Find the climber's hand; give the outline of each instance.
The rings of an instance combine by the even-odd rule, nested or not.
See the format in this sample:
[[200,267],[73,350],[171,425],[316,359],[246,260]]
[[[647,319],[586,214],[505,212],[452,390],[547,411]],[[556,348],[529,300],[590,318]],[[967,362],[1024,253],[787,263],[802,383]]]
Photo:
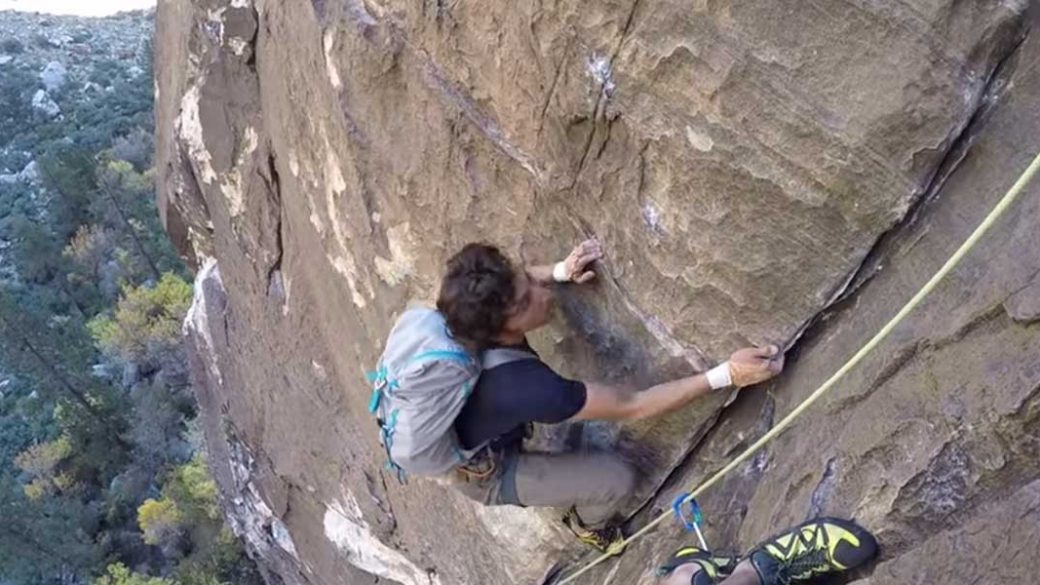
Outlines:
[[732,384],[738,388],[757,384],[768,380],[781,372],[784,365],[784,356],[776,345],[769,345],[764,347],[755,347],[738,350],[731,355],[729,362]]
[[565,282],[584,283],[588,282],[595,278],[595,273],[589,265],[603,257],[602,247],[599,241],[593,237],[579,244],[555,270],[554,276],[557,281]]

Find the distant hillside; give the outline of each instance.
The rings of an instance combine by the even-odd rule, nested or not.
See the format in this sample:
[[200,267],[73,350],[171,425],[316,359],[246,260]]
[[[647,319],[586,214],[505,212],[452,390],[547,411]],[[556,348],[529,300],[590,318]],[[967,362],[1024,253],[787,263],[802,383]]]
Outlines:
[[222,517],[195,421],[197,410],[189,385],[181,326],[192,294],[187,272],[160,227],[155,203],[153,151],[152,13],[136,12],[102,19],[61,17],[0,11],[0,518],[0,585],[132,585],[255,585],[262,579]]
[[[154,18],[152,12],[130,12],[107,18],[83,18],[0,11],[0,100],[0,275],[11,275],[3,255],[8,245],[11,210],[32,216],[41,213],[47,201],[47,191],[41,184],[40,163],[73,153],[84,153],[108,147],[114,138],[131,136],[134,129],[152,132],[151,40]],[[151,151],[138,143],[135,164],[144,166]]]
[[151,31],[154,25],[152,12],[131,12],[108,18],[82,18],[1,11],[0,16],[0,105],[0,181],[11,182],[11,174],[20,172],[38,155],[53,147],[56,140],[66,145],[95,146],[113,134],[139,124],[150,125],[152,84],[148,82],[151,60]]

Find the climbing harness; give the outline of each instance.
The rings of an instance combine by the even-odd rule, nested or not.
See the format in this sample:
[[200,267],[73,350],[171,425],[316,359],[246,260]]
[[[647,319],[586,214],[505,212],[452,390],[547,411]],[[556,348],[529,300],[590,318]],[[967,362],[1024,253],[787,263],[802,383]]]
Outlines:
[[[687,491],[677,496],[672,505],[672,510],[686,532],[695,532],[702,550],[707,551],[711,550],[707,544],[700,528],[702,521],[702,515],[700,507],[694,498],[693,499]],[[684,504],[688,504],[690,509],[689,517],[684,514],[682,509]]]
[[[872,338],[838,370],[774,427],[707,480],[700,484],[676,503],[691,501],[731,472],[785,430],[814,403],[829,390],[895,329],[905,317],[919,305],[981,239],[1017,198],[1023,189],[1040,169],[1040,153],[1038,153],[1012,186],[998,202],[981,223],[944,264],[877,334]],[[611,557],[604,553],[573,573],[558,581],[555,585],[567,585]],[[674,512],[670,511],[663,513],[631,536],[625,539],[622,544],[627,545],[650,532]]]

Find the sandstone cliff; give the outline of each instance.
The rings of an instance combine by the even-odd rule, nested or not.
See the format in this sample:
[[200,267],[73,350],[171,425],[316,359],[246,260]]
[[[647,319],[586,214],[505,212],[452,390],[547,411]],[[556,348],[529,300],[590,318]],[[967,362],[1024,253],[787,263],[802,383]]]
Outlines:
[[[766,2],[403,2],[399,0],[205,0],[159,3],[156,41],[161,212],[170,235],[199,272],[195,305],[187,327],[196,349],[196,387],[228,514],[276,579],[289,583],[529,583],[553,561],[581,556],[549,512],[479,508],[432,481],[400,486],[383,472],[362,372],[373,363],[395,314],[411,299],[431,299],[443,259],[468,240],[487,239],[532,262],[553,259],[584,235],[600,236],[608,254],[595,287],[561,292],[559,318],[532,342],[563,372],[639,386],[703,368],[743,343],[777,342],[793,349],[789,372],[767,387],[712,400],[645,425],[595,425],[542,434],[543,445],[591,445],[620,449],[644,471],[633,526],[661,510],[684,487],[720,467],[797,404],[875,332],[947,257],[1040,147],[1040,40],[1027,34],[1033,11],[1025,1],[822,3]],[[1034,569],[1019,553],[1037,549],[1040,494],[1040,279],[1040,191],[1035,187],[931,299],[831,395],[747,466],[703,498],[710,543],[739,550],[810,513],[854,516],[878,533],[884,558],[861,577],[872,583],[1029,581]],[[651,583],[649,568],[684,537],[668,525],[586,580],[590,583]]]

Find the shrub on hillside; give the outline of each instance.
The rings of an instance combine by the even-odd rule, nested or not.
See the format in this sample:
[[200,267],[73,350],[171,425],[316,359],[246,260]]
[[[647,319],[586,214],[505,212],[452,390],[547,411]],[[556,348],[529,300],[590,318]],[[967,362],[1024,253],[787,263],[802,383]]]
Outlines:
[[23,53],[25,49],[24,45],[18,39],[5,39],[0,45],[0,51],[10,55],[13,55]]
[[124,287],[122,297],[118,303],[114,316],[101,315],[88,322],[89,330],[103,351],[128,363],[135,363],[146,369],[158,367],[173,354],[180,358],[181,325],[191,301],[192,289],[188,283],[173,273],[166,273],[155,286]]
[[94,580],[91,585],[176,585],[174,581],[169,580],[156,577],[151,577],[130,571],[128,568],[120,563],[108,565],[106,574]]
[[19,454],[15,459],[15,465],[28,477],[29,481],[23,488],[26,495],[30,500],[37,501],[47,495],[70,488],[73,484],[73,480],[70,475],[61,469],[62,465],[72,453],[72,445],[67,437],[63,436],[55,440],[34,445]]
[[182,523],[184,518],[175,501],[165,497],[159,500],[147,499],[138,509],[138,522],[145,543],[152,545],[162,545],[179,539],[183,529]]
[[199,524],[209,522],[219,522],[221,517],[218,502],[218,487],[210,475],[203,456],[199,455],[189,462],[175,469],[163,490],[172,500],[176,501],[178,506],[193,524]]

